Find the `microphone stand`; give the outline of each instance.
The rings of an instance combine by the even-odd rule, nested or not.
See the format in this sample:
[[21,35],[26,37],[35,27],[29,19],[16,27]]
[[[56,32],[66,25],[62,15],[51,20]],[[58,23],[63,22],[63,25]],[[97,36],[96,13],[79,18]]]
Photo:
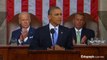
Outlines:
[[51,29],[50,32],[52,35],[52,44],[53,50],[55,50],[54,41],[54,36],[55,30],[53,29]]

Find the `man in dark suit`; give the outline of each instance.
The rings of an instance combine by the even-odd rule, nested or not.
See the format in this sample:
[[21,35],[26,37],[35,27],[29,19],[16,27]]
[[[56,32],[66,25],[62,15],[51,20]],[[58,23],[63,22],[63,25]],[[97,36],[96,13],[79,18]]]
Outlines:
[[83,13],[76,13],[73,20],[74,27],[70,29],[72,30],[69,31],[71,31],[73,42],[73,44],[78,44],[76,45],[81,44],[87,44],[88,40],[90,40],[90,39],[95,37],[95,34],[93,30],[86,28],[85,27],[86,22],[85,21],[85,17]]
[[20,28],[12,32],[12,36],[10,41],[10,45],[11,44],[16,42],[18,45],[22,44],[20,45],[24,45],[27,44],[28,46],[33,38],[35,31],[35,29],[34,28],[30,26],[31,18],[30,19],[30,14],[26,12],[23,12],[19,14],[19,20]]
[[[70,41],[71,37],[69,35],[69,29],[65,27],[60,25],[61,24],[62,14],[61,9],[58,7],[51,7],[48,11],[48,15],[49,21],[50,23],[48,25],[41,27],[38,29],[37,28],[37,32],[34,37],[33,40],[30,45],[29,49],[34,50],[60,50],[71,49],[73,44],[72,43],[71,39]],[[57,37],[54,37],[55,36]]]

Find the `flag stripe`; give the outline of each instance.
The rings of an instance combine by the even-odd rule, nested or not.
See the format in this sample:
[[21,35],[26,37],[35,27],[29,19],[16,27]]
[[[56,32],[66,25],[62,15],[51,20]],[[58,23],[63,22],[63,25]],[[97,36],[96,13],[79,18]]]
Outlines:
[[22,2],[22,13],[24,11],[28,12],[28,0],[21,0]]
[[24,11],[31,13],[37,16],[38,18],[41,23],[43,22],[43,25],[48,23],[49,21],[48,22],[47,12],[49,8],[49,7],[53,6],[57,6],[61,8],[63,16],[63,17],[62,21],[63,19],[65,23],[66,18],[70,15],[77,12],[83,12],[88,13],[92,15],[92,17],[96,19],[96,22],[98,20],[97,15],[98,17],[98,0],[7,0],[7,19],[8,21],[11,20],[13,16]]
[[60,7],[63,12],[63,0],[56,0],[56,6]]
[[84,12],[90,14],[91,10],[90,12],[91,8],[91,0],[84,0]]
[[43,0],[42,3],[43,1],[43,6],[42,4],[43,8],[42,13],[43,11],[42,15],[43,13],[42,20],[43,25],[45,25],[49,23],[48,16],[47,12],[48,14],[49,5],[49,0]]
[[29,2],[28,7],[29,5],[28,9],[29,13],[31,13],[35,15],[36,13],[36,1],[34,0],[29,0],[28,4]]
[[77,0],[70,0],[70,15],[77,12]]
[[19,14],[17,13],[21,13],[21,0],[14,0],[14,15]]
[[97,23],[98,21],[98,0],[91,0],[91,14],[93,18],[94,18]]
[[[14,15],[14,0],[9,0],[5,3],[7,3],[7,12],[8,10],[7,15],[7,19],[6,23],[10,22]],[[6,37],[7,40],[7,44],[9,42],[9,38],[10,32],[6,34],[7,38]],[[7,32],[10,30],[8,26],[8,24],[6,24],[7,26]],[[11,3],[10,4],[10,2],[11,2]]]
[[7,12],[8,10],[7,15],[7,21],[8,23],[10,19],[11,20],[13,18],[14,14],[14,0],[8,0],[7,3]]
[[[70,2],[69,4],[70,0],[63,0],[63,6],[64,4],[63,9],[63,19],[64,23],[66,19],[69,15],[70,10],[69,12],[70,8],[70,6],[69,8],[70,4]],[[64,3],[65,2],[67,3]]]
[[[62,16],[63,16],[63,0],[56,0],[56,6],[60,7],[62,11]],[[63,17],[62,17],[62,21],[61,24],[63,24]]]
[[83,6],[84,0],[78,0],[77,3],[77,12],[83,12]]
[[56,6],[56,0],[50,0],[50,7],[55,6]]
[[42,0],[36,0],[36,15],[42,24]]

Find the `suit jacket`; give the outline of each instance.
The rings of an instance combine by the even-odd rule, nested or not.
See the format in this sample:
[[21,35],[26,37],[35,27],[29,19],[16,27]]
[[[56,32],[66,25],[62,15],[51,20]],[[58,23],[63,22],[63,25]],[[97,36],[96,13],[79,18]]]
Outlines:
[[[11,40],[17,40],[17,44],[19,44],[18,40],[20,37],[22,29],[20,29],[22,28],[18,29],[12,32],[12,35]],[[28,33],[28,37],[27,41],[22,43],[23,44],[30,44],[32,39],[33,39],[34,33],[35,33],[35,29],[31,27],[30,28]],[[10,41],[10,45],[12,42],[13,41]]]
[[[41,27],[38,29],[37,28],[37,32],[34,37],[33,40],[30,45],[29,49],[34,50],[48,50],[46,49],[52,46],[52,42],[50,34],[49,25],[48,23],[48,25]],[[73,44],[72,45],[72,41],[70,41],[69,33],[69,29],[65,27],[59,25],[58,39],[56,43],[56,44],[61,46],[65,48],[66,49],[71,49]]]
[[[93,30],[85,28],[83,28],[81,32],[81,39],[80,39],[81,41],[84,36],[88,37],[87,38],[85,43],[86,45],[89,39],[90,41],[90,39],[95,37],[95,34]],[[72,35],[73,41],[74,39],[77,44],[77,41],[75,28],[71,28],[70,31],[70,32]]]

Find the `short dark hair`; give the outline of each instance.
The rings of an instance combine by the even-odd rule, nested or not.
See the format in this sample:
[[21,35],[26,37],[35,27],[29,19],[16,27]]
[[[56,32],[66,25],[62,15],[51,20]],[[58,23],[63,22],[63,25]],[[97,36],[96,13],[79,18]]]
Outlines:
[[50,9],[48,11],[48,15],[50,15],[52,11],[52,10],[56,9],[60,9],[60,8],[56,6],[54,6],[50,7]]

